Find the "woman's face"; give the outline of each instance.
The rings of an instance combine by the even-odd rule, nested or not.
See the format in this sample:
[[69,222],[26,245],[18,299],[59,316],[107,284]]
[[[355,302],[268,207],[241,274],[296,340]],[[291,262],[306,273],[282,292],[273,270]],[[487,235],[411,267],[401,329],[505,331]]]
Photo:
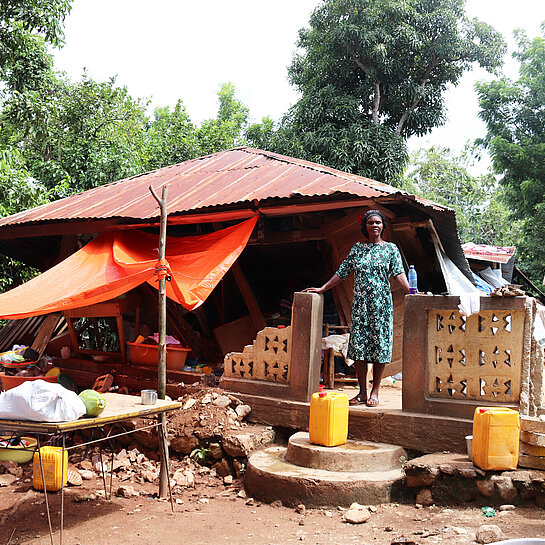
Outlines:
[[383,229],[383,224],[382,219],[378,216],[373,215],[368,218],[366,222],[366,228],[368,233],[370,237],[374,235],[375,236],[381,236]]

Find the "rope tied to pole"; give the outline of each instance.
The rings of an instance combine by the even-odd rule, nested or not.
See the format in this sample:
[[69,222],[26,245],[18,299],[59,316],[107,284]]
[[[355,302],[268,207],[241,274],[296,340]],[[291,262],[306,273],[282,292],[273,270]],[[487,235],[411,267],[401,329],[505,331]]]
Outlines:
[[172,273],[171,269],[166,259],[161,259],[157,261],[154,272],[157,277],[157,281],[161,280],[165,280],[170,282]]

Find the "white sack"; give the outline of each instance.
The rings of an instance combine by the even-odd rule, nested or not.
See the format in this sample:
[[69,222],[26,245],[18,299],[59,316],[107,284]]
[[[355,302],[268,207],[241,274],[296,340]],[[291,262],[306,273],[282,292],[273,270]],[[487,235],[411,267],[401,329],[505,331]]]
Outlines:
[[85,405],[76,393],[56,383],[50,383],[43,380],[27,381],[18,386],[0,394],[0,419],[19,420],[28,420],[42,422],[59,422],[76,420],[87,413]]
[[352,360],[347,358],[348,345],[349,341],[349,333],[339,335],[331,335],[322,338],[322,350],[333,349],[335,353],[339,354],[343,356],[347,365],[350,366],[355,362]]

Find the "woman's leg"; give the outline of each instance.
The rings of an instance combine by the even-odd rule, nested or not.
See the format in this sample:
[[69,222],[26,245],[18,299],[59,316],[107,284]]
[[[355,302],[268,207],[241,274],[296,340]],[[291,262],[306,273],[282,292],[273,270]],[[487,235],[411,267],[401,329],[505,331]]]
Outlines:
[[379,394],[380,384],[382,379],[386,364],[384,363],[372,363],[373,371],[373,383],[368,402],[367,403],[368,406],[378,406],[379,402]]
[[367,402],[367,376],[368,366],[367,362],[360,360],[356,360],[354,364],[355,368],[356,376],[357,377],[360,390],[358,395],[353,398],[352,404],[363,403]]

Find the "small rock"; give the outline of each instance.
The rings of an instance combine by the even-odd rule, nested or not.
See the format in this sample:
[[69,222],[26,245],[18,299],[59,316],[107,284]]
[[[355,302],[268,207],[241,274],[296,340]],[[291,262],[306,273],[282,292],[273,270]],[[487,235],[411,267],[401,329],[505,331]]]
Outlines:
[[209,503],[209,499],[207,498],[200,498],[198,501],[198,503],[203,504],[207,504]]
[[216,471],[219,476],[224,477],[231,475],[231,469],[227,460],[226,459],[222,459],[222,460],[213,465],[213,469]]
[[452,475],[455,473],[455,468],[449,464],[441,464],[439,467],[440,471],[445,474]]
[[500,511],[510,511],[515,510],[515,506],[511,504],[503,504],[505,505],[501,505],[499,508]]
[[271,503],[271,506],[277,508],[283,507],[282,501],[279,498]]
[[77,471],[81,476],[83,480],[91,480],[95,478],[96,477],[96,473],[94,471],[83,469],[81,469]]
[[429,486],[439,478],[441,471],[437,468],[426,468],[426,471],[418,470],[413,470],[407,471],[406,480],[406,487],[416,487]]
[[223,456],[223,452],[220,444],[218,443],[210,443],[209,446],[209,453],[212,458],[218,460],[222,458]]
[[[119,487],[116,491],[116,496],[127,498],[129,498],[135,496],[139,496],[139,492],[137,492],[134,488],[134,487],[128,485],[124,485]],[[100,491],[97,491],[97,495]]]
[[230,475],[228,475],[224,477],[223,480],[224,485],[231,485],[233,482],[233,477]]
[[477,473],[475,469],[471,468],[459,468],[458,471],[459,475],[463,478],[469,479],[473,479],[477,477]]
[[240,490],[237,494],[237,497],[242,498],[246,498],[247,496],[245,491],[244,490]]
[[9,486],[13,484],[17,479],[17,477],[16,476],[9,473],[5,474],[0,475],[0,487]]
[[425,506],[429,506],[433,504],[434,502],[431,490],[427,489],[420,490],[416,497],[416,503]]
[[477,489],[482,496],[488,497],[492,497],[494,494],[494,482],[489,479],[476,480]]
[[174,473],[172,478],[175,480],[178,486],[189,488],[193,488],[195,484],[195,478],[193,472],[189,469],[185,469],[181,468],[183,469],[179,469]]
[[191,398],[188,398],[184,404],[183,409],[183,410],[187,410],[194,406],[197,401],[195,399]]
[[23,477],[23,469],[16,463],[10,460],[0,461],[0,467],[4,467],[4,471],[2,473],[6,472],[19,478]]
[[510,477],[504,476],[493,475],[491,478],[500,497],[504,500],[511,501],[518,496],[517,490],[512,481]]
[[182,504],[184,503],[182,499],[178,498],[176,498],[175,503],[178,504]]
[[212,401],[212,397],[208,394],[206,394],[201,400],[201,404],[204,405],[210,404]]
[[241,420],[245,418],[251,411],[252,410],[250,406],[245,404],[241,404],[236,407],[235,411],[237,415]]
[[220,408],[226,408],[231,404],[231,400],[226,396],[219,396],[211,403],[216,406]]
[[483,525],[476,531],[476,540],[478,543],[485,544],[491,543],[502,540],[505,536],[502,531],[498,526],[494,525]]
[[88,460],[84,460],[78,464],[81,469],[84,470],[92,471],[93,469],[93,464]]
[[305,514],[306,510],[306,508],[304,504],[299,504],[295,509],[296,513],[301,514]]
[[154,471],[148,470],[146,470],[142,472],[142,476],[145,481],[152,483],[158,478],[158,474]]
[[333,517],[333,513],[330,511],[323,511],[323,513],[326,517],[331,518]]
[[370,518],[371,514],[369,510],[363,506],[359,506],[359,508],[351,508],[343,513],[343,521],[354,524],[360,524],[366,522]]

